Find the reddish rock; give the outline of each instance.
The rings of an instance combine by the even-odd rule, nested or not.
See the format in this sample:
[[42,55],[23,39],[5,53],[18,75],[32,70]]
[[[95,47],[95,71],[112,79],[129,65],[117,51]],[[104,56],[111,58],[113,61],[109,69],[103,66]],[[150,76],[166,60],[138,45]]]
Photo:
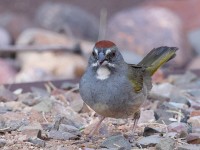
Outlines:
[[187,142],[190,144],[200,144],[200,134],[198,133],[192,133],[188,134],[187,138]]
[[179,122],[181,123],[175,122],[170,124],[169,123],[168,127],[167,127],[169,132],[175,132],[179,133],[183,132],[187,132],[187,125],[184,123],[183,123]]
[[191,58],[192,52],[190,48],[186,39],[186,35],[184,33],[183,27],[179,18],[175,14],[168,10],[163,8],[151,7],[141,7],[139,8],[135,8],[119,12],[111,19],[108,25],[108,29],[107,38],[114,41],[118,45],[120,49],[125,50],[131,50],[143,56],[147,54],[151,49],[161,46],[170,46],[179,48],[176,58],[169,62],[171,66],[176,68],[178,67],[182,67],[188,63]]
[[0,67],[1,65],[0,70],[0,84],[10,83],[13,82],[14,78],[15,78],[16,72],[14,68],[9,62],[5,60],[0,58]]
[[174,12],[180,17],[183,22],[185,29],[188,31],[192,29],[198,28],[200,25],[200,11],[199,7],[200,5],[200,1],[198,0],[187,0],[169,1],[171,0],[163,1],[156,1],[150,0],[152,1],[145,1],[147,2],[143,4],[146,5],[154,6],[158,6],[162,7],[167,8]]
[[200,116],[200,110],[195,110],[193,111],[192,111],[190,115],[191,117],[196,116]]

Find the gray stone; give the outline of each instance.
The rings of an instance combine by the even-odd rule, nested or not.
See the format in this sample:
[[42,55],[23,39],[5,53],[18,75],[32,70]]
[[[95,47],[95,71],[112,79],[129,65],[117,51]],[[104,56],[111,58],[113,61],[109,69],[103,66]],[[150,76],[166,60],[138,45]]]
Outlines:
[[176,149],[179,150],[200,150],[200,145],[190,144],[183,144],[185,145],[181,145]]
[[38,138],[29,138],[28,141],[29,142],[39,147],[45,147],[45,141],[42,140]]
[[59,129],[59,131],[64,132],[68,132],[76,135],[80,134],[80,133],[79,129],[75,127],[70,125],[60,124]]
[[38,97],[32,93],[23,93],[25,94],[20,94],[19,96],[19,100],[21,100],[23,104],[24,103],[25,105],[32,106],[37,104],[42,100],[38,98],[40,97]]
[[46,98],[42,100],[40,100],[42,101],[37,104],[33,106],[33,109],[38,111],[41,112],[48,112],[52,109],[53,103],[52,105],[53,102],[51,98]]
[[108,149],[114,148],[118,148],[116,149],[122,148],[123,150],[123,148],[128,150],[131,149],[131,145],[125,137],[121,135],[115,135],[117,136],[113,136],[109,137],[104,141],[103,142],[100,146],[100,147],[105,148],[110,148]]
[[72,5],[60,3],[47,2],[49,3],[44,3],[38,10],[36,14],[36,21],[42,26],[48,29],[50,29],[59,32],[65,32],[69,35],[77,37],[87,39],[94,40],[96,41],[98,37],[98,24],[99,26],[97,19],[90,13],[88,13],[80,8]]
[[175,141],[171,138],[165,138],[161,140],[156,146],[156,150],[171,150],[175,148]]
[[79,116],[71,114],[71,116],[69,115],[65,116],[61,115],[57,115],[55,118],[54,129],[58,130],[59,129],[59,125],[61,124],[65,124],[68,125],[73,126],[79,129],[79,128],[83,127],[84,124],[83,123],[79,118],[76,118]]
[[2,86],[0,86],[0,102],[7,102],[12,101],[16,101],[18,97],[10,91],[5,88]]
[[6,140],[1,138],[0,139],[0,148],[5,146],[6,144]]
[[67,140],[76,138],[77,136],[68,132],[64,132],[55,130],[50,130],[52,131],[48,132],[48,137],[51,138],[59,140]]
[[9,109],[8,108],[4,106],[5,107],[1,106],[0,107],[0,114],[2,114],[6,113]]
[[160,131],[157,129],[156,129],[149,127],[145,127],[144,129],[143,136],[148,136],[152,135],[156,133],[160,133],[162,131]]
[[151,146],[155,146],[156,144],[160,143],[161,139],[164,139],[158,135],[150,135],[152,136],[144,137],[143,137],[136,142],[144,148]]
[[158,118],[157,122],[159,123],[163,123],[164,120],[165,124],[167,124],[167,125],[171,123],[171,120],[170,122],[169,118],[173,118],[173,113],[167,112],[167,109],[163,108],[158,108],[160,109],[155,110],[156,114],[157,114]]

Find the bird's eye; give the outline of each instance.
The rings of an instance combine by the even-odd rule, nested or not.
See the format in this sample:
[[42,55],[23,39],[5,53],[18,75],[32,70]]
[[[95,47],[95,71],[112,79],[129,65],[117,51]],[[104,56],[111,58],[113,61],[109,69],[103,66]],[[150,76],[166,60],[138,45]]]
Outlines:
[[96,59],[97,55],[95,51],[94,50],[92,53],[93,57],[95,57]]
[[111,56],[114,57],[115,57],[116,53],[117,52],[112,51],[114,52],[111,52]]

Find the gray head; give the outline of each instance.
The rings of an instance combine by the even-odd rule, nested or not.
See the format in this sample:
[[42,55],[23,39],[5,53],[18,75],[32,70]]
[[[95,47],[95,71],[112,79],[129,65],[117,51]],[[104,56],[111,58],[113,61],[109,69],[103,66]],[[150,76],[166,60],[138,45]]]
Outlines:
[[92,54],[90,57],[89,62],[89,66],[99,68],[101,66],[105,66],[109,68],[116,68],[123,64],[124,64],[124,60],[116,45],[112,42],[111,41],[107,41],[103,40],[105,41],[100,41],[96,43],[93,49]]

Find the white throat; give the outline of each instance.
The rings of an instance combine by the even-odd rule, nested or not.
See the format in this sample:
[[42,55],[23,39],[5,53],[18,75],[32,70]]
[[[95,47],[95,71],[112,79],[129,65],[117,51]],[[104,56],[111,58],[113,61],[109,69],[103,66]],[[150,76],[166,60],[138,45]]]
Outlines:
[[108,78],[109,78],[110,74],[111,74],[110,70],[106,67],[104,66],[102,66],[98,68],[97,71],[97,76],[96,74],[97,79],[104,80]]

